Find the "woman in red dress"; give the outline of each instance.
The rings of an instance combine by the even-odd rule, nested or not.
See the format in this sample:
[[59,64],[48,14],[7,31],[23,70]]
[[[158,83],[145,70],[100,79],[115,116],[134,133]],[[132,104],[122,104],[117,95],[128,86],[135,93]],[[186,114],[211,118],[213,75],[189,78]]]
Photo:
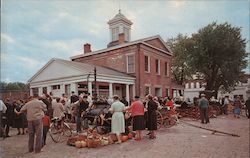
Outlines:
[[136,136],[135,140],[141,140],[141,130],[144,130],[145,129],[144,116],[144,107],[143,103],[139,100],[139,96],[135,96],[135,100],[131,105],[131,106],[126,109],[129,111],[130,111],[133,118],[133,131],[136,131]]

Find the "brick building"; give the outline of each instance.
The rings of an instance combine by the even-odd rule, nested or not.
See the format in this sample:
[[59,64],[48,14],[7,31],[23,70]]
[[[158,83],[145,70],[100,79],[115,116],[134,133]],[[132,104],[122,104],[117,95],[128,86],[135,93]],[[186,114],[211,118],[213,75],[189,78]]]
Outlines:
[[[108,21],[110,32],[110,42],[105,49],[94,51],[91,50],[91,44],[87,43],[83,45],[83,52],[78,55],[71,57],[71,61],[68,61],[60,59],[53,59],[50,61],[38,72],[29,80],[31,87],[31,94],[40,93],[53,91],[51,92],[58,96],[64,93],[69,94],[70,91],[75,91],[79,93],[86,92],[94,93],[96,89],[96,94],[110,97],[114,94],[118,94],[120,96],[126,96],[127,101],[135,95],[143,96],[149,93],[159,97],[172,96],[176,89],[171,82],[171,63],[172,53],[163,40],[159,35],[141,39],[134,41],[130,41],[131,37],[131,26],[133,23],[129,20],[120,12],[112,19]],[[95,83],[94,70],[96,67],[96,81]]]

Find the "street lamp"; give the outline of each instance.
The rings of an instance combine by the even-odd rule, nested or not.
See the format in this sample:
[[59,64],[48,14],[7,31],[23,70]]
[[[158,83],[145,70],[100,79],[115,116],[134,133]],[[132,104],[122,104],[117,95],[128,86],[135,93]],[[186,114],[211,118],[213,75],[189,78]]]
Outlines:
[[[97,77],[96,71],[96,67],[94,67],[94,93],[97,93],[97,86],[96,75]],[[89,79],[91,74],[90,72],[87,76],[87,85],[88,93],[92,93],[90,92],[89,91]]]

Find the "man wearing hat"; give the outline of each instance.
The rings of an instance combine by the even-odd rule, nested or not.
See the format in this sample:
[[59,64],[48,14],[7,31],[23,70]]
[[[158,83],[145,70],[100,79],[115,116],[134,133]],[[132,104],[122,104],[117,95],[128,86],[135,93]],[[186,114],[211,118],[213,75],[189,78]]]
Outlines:
[[[208,108],[209,103],[207,99],[205,98],[205,94],[201,94],[201,99],[199,101],[198,105],[200,109],[201,121],[201,123],[205,123],[209,123]],[[205,119],[205,122],[204,121]]]

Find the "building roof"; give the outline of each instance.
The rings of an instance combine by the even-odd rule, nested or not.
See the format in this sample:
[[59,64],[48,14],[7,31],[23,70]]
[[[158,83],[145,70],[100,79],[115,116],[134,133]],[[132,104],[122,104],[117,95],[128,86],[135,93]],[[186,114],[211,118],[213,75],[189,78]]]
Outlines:
[[117,21],[120,21],[121,20],[129,24],[130,25],[134,24],[121,13],[121,10],[118,11],[120,12],[114,16],[115,17],[108,21],[108,24],[111,24]]
[[68,66],[73,67],[78,70],[82,72],[82,74],[86,74],[86,75],[95,73],[94,72],[94,68],[96,67],[96,70],[98,74],[98,75],[113,76],[118,76],[122,78],[134,78],[134,77],[125,73],[119,72],[119,71],[104,67],[98,66],[92,64],[88,64],[74,61],[65,60],[57,58],[53,58],[44,66],[33,76],[27,81],[30,82],[34,79],[43,71],[52,63],[54,62],[58,62],[64,64],[66,64]]
[[[140,43],[148,46],[154,49],[156,49],[162,52],[171,56],[172,56],[173,53],[172,52],[168,46],[166,44],[162,38],[158,35],[154,36],[152,36],[150,37],[137,40],[126,43],[121,44],[110,47],[96,51],[91,52],[83,54],[82,52],[82,54],[70,57],[71,60],[77,59],[78,58],[85,57],[98,54],[104,53],[108,51],[110,51],[121,48],[130,46],[136,44]],[[158,48],[147,43],[146,42],[150,40],[154,40],[152,39],[159,39],[166,48],[169,51],[166,51],[162,49]]]

